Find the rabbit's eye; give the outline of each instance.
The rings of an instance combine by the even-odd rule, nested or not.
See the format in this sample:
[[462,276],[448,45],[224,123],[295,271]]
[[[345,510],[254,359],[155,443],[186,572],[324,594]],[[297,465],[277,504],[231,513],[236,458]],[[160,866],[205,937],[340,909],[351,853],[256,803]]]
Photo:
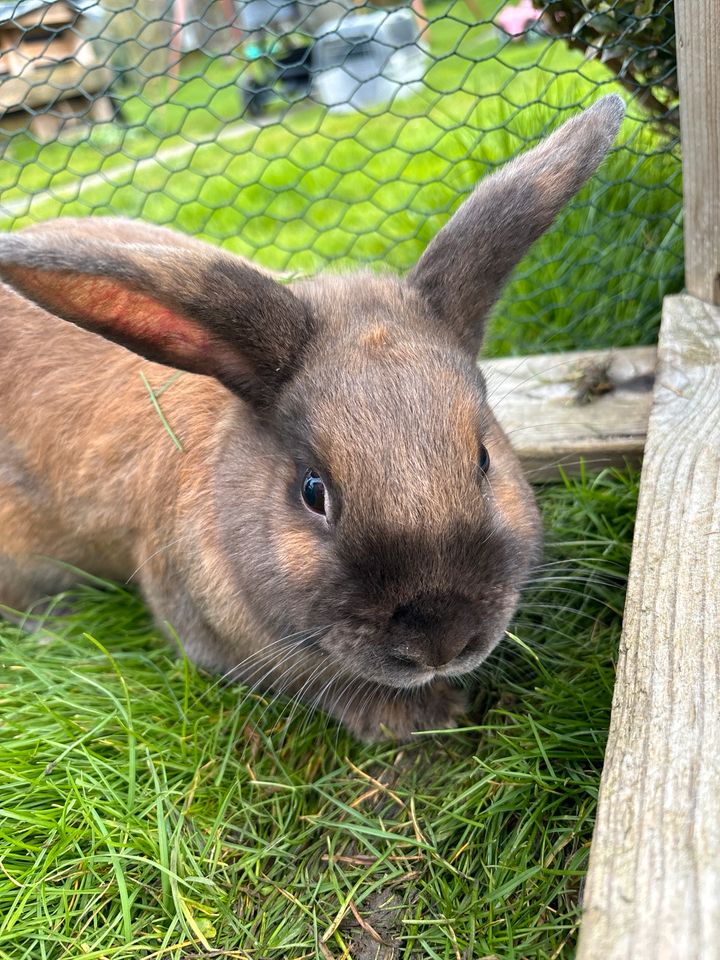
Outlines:
[[302,483],[302,497],[307,507],[313,511],[320,514],[325,514],[325,486],[320,476],[314,470],[308,470],[306,473]]
[[485,474],[487,473],[490,465],[490,457],[486,447],[481,443],[479,453],[479,467],[482,473]]

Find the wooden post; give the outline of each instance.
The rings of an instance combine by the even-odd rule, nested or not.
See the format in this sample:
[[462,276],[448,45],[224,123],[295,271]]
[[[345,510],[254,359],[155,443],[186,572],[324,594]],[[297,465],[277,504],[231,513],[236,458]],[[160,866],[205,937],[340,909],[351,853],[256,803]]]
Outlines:
[[684,225],[686,281],[688,291],[706,302],[720,304],[720,5],[717,0],[675,0],[676,31],[680,96],[680,113],[683,155]]
[[720,302],[720,5],[717,0],[676,0],[684,185],[686,281],[691,294],[665,299],[659,342],[654,398],[649,423],[610,730],[584,900],[578,960],[707,960],[720,957],[720,308],[709,304]]
[[658,353],[655,394],[648,431],[609,738],[584,900],[578,960],[709,960],[720,957],[720,309],[689,296],[666,297]]

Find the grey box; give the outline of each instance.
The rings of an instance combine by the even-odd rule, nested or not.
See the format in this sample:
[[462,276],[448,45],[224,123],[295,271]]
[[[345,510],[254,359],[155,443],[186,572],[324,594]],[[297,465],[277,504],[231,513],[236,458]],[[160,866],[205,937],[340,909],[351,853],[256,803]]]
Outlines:
[[316,41],[313,57],[315,77],[313,92],[319,102],[337,111],[361,110],[416,91],[427,69],[428,57],[420,43],[420,27],[411,9],[403,9],[350,14],[333,23],[327,23]]

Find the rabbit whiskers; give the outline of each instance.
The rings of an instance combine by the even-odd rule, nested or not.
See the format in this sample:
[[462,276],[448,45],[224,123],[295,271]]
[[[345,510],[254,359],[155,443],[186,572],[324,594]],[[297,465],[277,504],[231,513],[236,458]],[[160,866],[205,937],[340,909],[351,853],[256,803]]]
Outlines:
[[[311,630],[304,630],[277,638],[260,650],[255,652],[241,661],[223,675],[216,683],[230,679],[240,681],[245,689],[244,696],[237,702],[240,708],[259,690],[272,694],[267,701],[261,720],[271,704],[287,693],[298,675],[297,669],[307,655],[307,644],[331,629],[336,624],[328,624]],[[291,695],[290,701],[299,703],[306,692],[325,670],[332,669],[337,666],[328,659],[320,662],[304,680],[300,688]],[[282,653],[283,657],[279,672],[278,656]],[[271,686],[271,692],[262,688]],[[251,670],[244,669],[251,664]]]

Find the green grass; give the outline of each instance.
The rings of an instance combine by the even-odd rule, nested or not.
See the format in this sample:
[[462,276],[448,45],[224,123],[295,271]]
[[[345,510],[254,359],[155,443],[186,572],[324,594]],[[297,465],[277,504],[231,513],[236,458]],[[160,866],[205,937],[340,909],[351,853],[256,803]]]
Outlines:
[[552,542],[543,581],[529,592],[502,654],[483,672],[475,707],[463,730],[419,736],[409,746],[360,746],[322,716],[220,685],[171,653],[152,628],[138,599],[119,587],[103,590],[90,584],[76,593],[72,615],[51,618],[33,635],[0,625],[0,959],[229,957],[282,958],[373,957],[351,908],[395,945],[394,960],[496,956],[504,959],[571,957],[576,933],[579,889],[586,867],[609,711],[637,486],[635,476],[610,472],[546,488],[541,497]]

